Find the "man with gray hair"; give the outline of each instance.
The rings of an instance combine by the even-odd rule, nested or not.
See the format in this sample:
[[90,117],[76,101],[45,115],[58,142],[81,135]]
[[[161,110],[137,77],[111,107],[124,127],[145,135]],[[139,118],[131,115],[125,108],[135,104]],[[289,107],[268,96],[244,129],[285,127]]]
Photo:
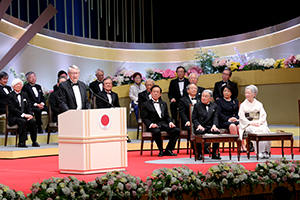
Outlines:
[[[99,68],[95,71],[95,75],[97,79],[89,84],[89,88],[96,94],[102,91],[103,91],[103,85],[104,75],[104,71],[102,69]],[[92,97],[92,93],[91,91],[89,96],[90,98]]]
[[80,69],[75,65],[71,65],[68,69],[68,71],[69,79],[66,81],[60,84],[58,92],[58,100],[61,112],[64,112],[69,110],[70,109],[80,110],[83,109],[88,109],[89,107],[89,103],[86,90],[86,85],[82,82],[78,80],[80,75]]
[[23,91],[27,93],[28,95],[29,100],[32,105],[32,111],[34,112],[37,128],[37,132],[39,133],[43,133],[43,131],[41,125],[43,124],[42,121],[42,112],[44,111],[48,112],[48,107],[46,106],[46,102],[41,85],[37,84],[36,83],[37,80],[36,75],[33,71],[30,71],[26,73],[26,78],[28,82],[29,83],[25,84],[22,90]]
[[[189,76],[188,80],[190,84],[195,84],[197,86],[197,90],[196,97],[200,96],[198,97],[201,98],[201,94],[205,89],[205,88],[198,86],[197,85],[199,77],[196,73],[191,73]],[[187,88],[186,87],[183,91],[183,96],[188,96]]]
[[[220,132],[218,128],[217,129],[218,123],[218,108],[217,104],[211,102],[213,98],[213,94],[211,90],[204,90],[202,93],[201,98],[201,102],[195,104],[194,109],[192,116],[192,120],[194,125],[195,133],[196,135],[208,133],[219,134]],[[219,146],[219,143],[213,143],[213,146],[212,159],[221,159],[219,155],[216,152]],[[199,154],[198,160],[202,160],[202,147],[201,143],[197,143],[197,147]],[[205,144],[205,148],[207,152],[207,150],[208,144]]]
[[155,83],[153,79],[147,79],[145,82],[146,90],[143,90],[145,91],[139,93],[138,96],[138,103],[139,109],[141,109],[141,105],[142,106],[144,102],[149,101],[147,100],[151,99],[151,93],[150,95],[151,90],[150,92],[151,88],[155,85]]

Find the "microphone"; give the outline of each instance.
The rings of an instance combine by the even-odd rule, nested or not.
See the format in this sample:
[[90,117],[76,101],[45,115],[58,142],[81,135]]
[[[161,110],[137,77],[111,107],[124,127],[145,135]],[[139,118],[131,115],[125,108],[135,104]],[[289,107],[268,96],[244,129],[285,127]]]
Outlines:
[[112,107],[115,108],[115,106],[107,100],[104,98],[95,93],[91,88],[89,88],[90,92],[92,92],[93,95],[98,98],[107,103]]

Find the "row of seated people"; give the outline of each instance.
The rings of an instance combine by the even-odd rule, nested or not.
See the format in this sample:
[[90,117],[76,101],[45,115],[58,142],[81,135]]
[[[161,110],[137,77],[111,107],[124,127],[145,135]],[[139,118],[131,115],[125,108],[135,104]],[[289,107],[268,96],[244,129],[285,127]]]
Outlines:
[[[60,84],[57,85],[59,89],[52,93],[49,101],[52,108],[59,108],[58,114],[69,109],[89,109],[89,102],[88,102],[85,88],[85,84],[79,81],[80,69],[76,66],[70,66],[68,72],[70,79],[66,80],[66,78],[60,77],[59,80]],[[103,97],[107,101],[103,101],[102,99],[97,98],[97,108],[107,108],[112,106],[119,107],[118,95],[111,91],[112,85],[112,80],[108,78],[98,85],[99,90],[98,95]],[[36,94],[35,90],[41,93],[41,87],[35,84],[36,80],[35,74],[32,72],[26,74],[27,79],[31,87],[31,91],[25,91],[29,94],[33,94],[37,99],[40,94]],[[139,97],[142,99],[143,95],[145,100],[151,98],[148,93],[150,89],[154,84],[154,82],[150,80],[151,81],[146,81],[146,88],[148,89],[143,92],[139,93]],[[100,77],[104,77],[103,71],[97,69],[96,74],[97,78]],[[44,109],[46,103],[34,102],[30,104],[38,108],[38,104],[42,104]],[[141,78],[140,74],[136,72],[135,79],[137,77]],[[196,95],[200,95],[198,86],[197,89]],[[51,99],[55,100],[53,104],[51,103]],[[178,72],[181,68],[180,66],[177,70]],[[192,76],[190,76],[190,80],[193,80]],[[100,86],[104,89],[102,92]],[[92,82],[90,85],[92,89]],[[8,76],[6,73],[6,79]],[[5,83],[0,85],[6,85]],[[38,89],[34,89],[35,86]],[[61,83],[65,82],[67,83]],[[93,90],[96,91],[96,89]]]
[[[231,98],[231,87],[227,85],[223,87],[224,98],[220,98],[214,103],[212,102],[213,94],[211,90],[204,90],[200,96],[196,96],[197,92],[197,87],[194,83],[187,85],[187,91],[188,95],[180,99],[179,104],[179,111],[181,119],[185,129],[189,131],[193,128],[196,135],[208,133],[219,134],[220,132],[219,127],[228,128],[232,134],[238,134],[242,141],[244,131],[256,133],[265,133],[270,132],[267,125],[266,118],[266,113],[261,102],[255,99],[258,92],[257,86],[250,85],[245,88],[245,97],[247,97],[238,109],[239,104],[237,100]],[[174,148],[179,135],[180,131],[173,122],[168,113],[167,104],[160,98],[162,90],[159,86],[155,85],[150,89],[151,99],[143,103],[141,111],[142,120],[145,124],[148,130],[152,133],[159,150],[158,156],[162,156],[166,155],[173,156],[177,156],[172,151]],[[258,147],[262,150],[259,156],[261,158],[268,158],[271,145],[269,141],[264,142],[260,142]],[[164,152],[163,150],[161,136],[161,131],[167,131],[170,135],[170,140]],[[213,146],[212,159],[222,159],[216,152],[219,146],[219,143],[214,143]],[[192,115],[192,123],[189,120],[189,108],[190,104],[194,104],[194,109]],[[199,142],[196,147],[199,153],[198,159],[202,160],[202,148]],[[245,150],[244,143],[241,147]],[[205,148],[208,152],[207,143]],[[194,127],[190,127],[193,123]]]

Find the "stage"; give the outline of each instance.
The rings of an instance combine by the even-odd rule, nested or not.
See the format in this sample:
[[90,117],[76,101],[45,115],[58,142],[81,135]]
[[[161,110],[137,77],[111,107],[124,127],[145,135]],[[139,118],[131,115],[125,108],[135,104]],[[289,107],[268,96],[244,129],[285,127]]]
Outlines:
[[[44,133],[38,135],[38,141],[42,144],[40,148],[31,147],[31,143],[26,143],[29,147],[25,149],[14,147],[14,143],[10,143],[10,146],[4,147],[2,143],[2,138],[5,135],[1,135],[0,152],[1,157],[0,162],[0,169],[1,173],[0,178],[0,183],[8,186],[13,189],[23,191],[25,194],[30,193],[30,188],[33,183],[39,182],[52,177],[63,177],[72,175],[73,174],[60,174],[58,166],[58,143],[53,141],[57,137],[57,133],[51,133],[51,142],[48,146],[44,141],[47,135]],[[201,161],[195,161],[194,157],[190,158],[185,149],[181,149],[177,157],[166,156],[162,157],[158,157],[158,151],[154,149],[153,156],[150,156],[150,151],[146,150],[144,151],[142,156],[140,156],[140,140],[132,139],[132,142],[127,144],[128,148],[128,166],[125,173],[130,173],[131,175],[138,176],[143,180],[150,176],[153,170],[164,167],[169,168],[176,167],[184,165],[195,171],[199,171],[204,173],[212,166],[220,162],[236,162],[244,165],[246,169],[253,170],[258,162],[263,162],[266,160],[264,159],[257,161],[254,151],[250,155],[250,159],[247,158],[246,153],[242,153],[240,162],[237,161],[236,148],[232,155],[232,160],[229,160],[228,148],[225,148],[225,152],[221,152],[222,161],[209,159],[207,154],[204,163]],[[294,160],[300,160],[298,127],[294,126],[270,126],[272,132],[273,131],[279,129],[294,133]],[[281,148],[277,148],[281,145],[281,142],[274,142],[273,140],[271,149],[272,155],[270,159],[273,159],[281,157]],[[74,175],[78,180],[92,181],[103,174],[78,175]],[[285,157],[289,160],[291,159],[290,146],[289,142],[285,142]],[[133,139],[136,135],[136,129],[128,129],[129,134]],[[186,147],[186,141],[181,141],[181,148]],[[145,149],[150,148],[150,142],[145,142]]]

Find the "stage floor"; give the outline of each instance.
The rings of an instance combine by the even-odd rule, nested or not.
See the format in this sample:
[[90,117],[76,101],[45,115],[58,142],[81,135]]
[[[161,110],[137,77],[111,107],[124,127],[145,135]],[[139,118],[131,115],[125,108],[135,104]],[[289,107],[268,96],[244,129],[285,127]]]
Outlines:
[[[47,138],[47,133],[38,134],[38,141],[42,147],[37,148],[35,147],[31,147],[31,142],[30,137],[27,143],[28,148],[19,148],[15,147],[15,136],[9,134],[8,141],[8,146],[4,147],[4,134],[0,134],[0,159],[12,159],[32,157],[47,156],[58,155],[58,133],[51,133],[50,144],[46,144]],[[294,134],[294,151],[299,148],[299,127],[292,125],[269,125],[269,127],[272,132],[276,132],[276,130],[283,130],[287,132],[290,132]],[[137,128],[128,128],[127,130],[128,134],[132,141],[131,143],[127,143],[127,147],[128,151],[133,151],[140,150],[141,140],[136,139],[137,134],[136,132]],[[150,141],[144,141],[144,150],[150,150]],[[272,147],[281,147],[281,141],[272,141]],[[181,149],[187,147],[186,140],[182,139],[180,146]],[[284,147],[290,147],[290,142],[285,140]],[[167,142],[164,142],[164,148],[167,144]],[[228,147],[228,143],[225,143],[225,147]],[[157,149],[156,145],[154,143],[154,149]],[[143,153],[147,155],[147,152]],[[176,146],[177,149],[177,143]]]

